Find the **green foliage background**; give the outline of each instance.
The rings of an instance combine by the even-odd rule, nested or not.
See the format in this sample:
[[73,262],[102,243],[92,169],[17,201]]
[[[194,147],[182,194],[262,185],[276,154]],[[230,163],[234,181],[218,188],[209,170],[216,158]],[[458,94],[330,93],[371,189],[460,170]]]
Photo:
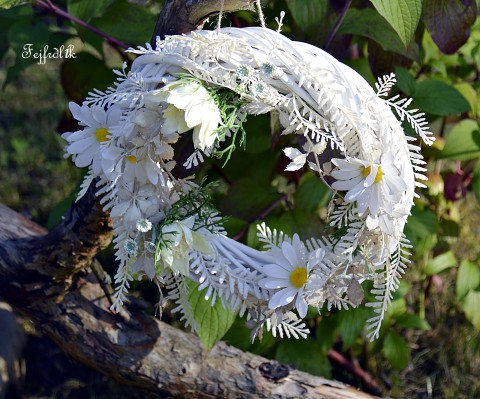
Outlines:
[[[307,340],[277,340],[267,334],[261,342],[249,343],[248,330],[243,328],[244,320],[236,320],[224,339],[246,350],[274,358],[314,374],[342,379],[363,389],[393,397],[471,398],[480,396],[480,246],[478,242],[480,226],[480,126],[480,24],[477,0],[272,0],[263,2],[268,27],[276,29],[275,17],[286,10],[283,33],[296,40],[306,41],[324,49],[359,72],[372,84],[378,76],[395,71],[398,83],[395,92],[413,98],[413,106],[425,112],[437,139],[433,147],[423,149],[428,165],[428,188],[421,191],[405,232],[414,244],[412,263],[393,302],[379,339],[373,343],[365,342],[363,328],[370,310],[362,308],[339,312],[309,312],[308,319],[311,335]],[[62,142],[57,132],[76,129],[66,107],[68,101],[80,102],[91,89],[108,87],[115,77],[111,69],[120,67],[123,61],[131,62],[134,58],[86,27],[60,17],[43,1],[2,1],[0,5],[0,118],[0,202],[31,216],[42,224],[52,228],[70,204],[78,187],[81,175],[63,157]],[[282,154],[282,147],[298,144],[281,136],[275,117],[263,116],[249,119],[246,125],[247,141],[245,150],[237,150],[223,169],[221,160],[211,160],[197,173],[199,177],[220,182],[215,197],[217,206],[230,217],[226,227],[230,235],[256,247],[256,222],[262,218],[271,226],[306,238],[325,233],[329,191],[310,171],[283,172],[288,161]],[[162,1],[90,0],[64,0],[54,2],[56,6],[117,40],[133,46],[149,42]],[[38,59],[21,57],[27,42],[38,50],[72,44],[77,58],[46,60],[45,65],[37,65]],[[257,24],[257,14],[239,12],[222,20],[223,25],[245,26]],[[355,367],[368,371],[377,383],[372,384],[338,363],[339,356]],[[136,289],[154,305],[154,293],[145,283]],[[80,397],[85,392],[79,389],[63,390],[62,397]],[[43,380],[28,388],[32,395],[45,391]],[[106,252],[101,259],[108,270],[113,271],[115,266]],[[166,318],[175,324],[175,318],[167,313]]]

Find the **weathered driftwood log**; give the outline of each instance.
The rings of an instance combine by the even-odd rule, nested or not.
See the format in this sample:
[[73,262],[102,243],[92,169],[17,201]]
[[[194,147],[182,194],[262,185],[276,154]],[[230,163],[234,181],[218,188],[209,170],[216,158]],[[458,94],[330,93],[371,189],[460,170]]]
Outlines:
[[[108,241],[98,240],[93,230],[84,225],[85,206],[96,205],[87,200],[78,204],[62,224],[63,228],[71,227],[66,240],[59,235],[60,227],[48,234],[40,227],[4,206],[0,204],[0,295],[19,312],[28,317],[69,355],[109,376],[123,382],[166,397],[179,395],[190,398],[210,398],[217,397],[240,398],[372,398],[367,395],[341,383],[310,375],[255,355],[243,352],[220,341],[207,355],[196,336],[181,331],[155,319],[136,306],[135,301],[128,305],[125,317],[109,312],[109,302],[95,278],[85,272],[70,273]],[[105,219],[93,217],[89,220],[95,222],[100,232],[106,231]]]
[[[313,376],[252,354],[246,353],[220,342],[207,355],[197,337],[183,332],[157,320],[139,308],[134,301],[128,304],[124,313],[115,315],[109,311],[109,302],[98,282],[87,270],[95,255],[110,242],[112,234],[108,215],[102,211],[94,195],[95,190],[92,186],[85,196],[71,208],[60,225],[50,232],[0,204],[0,296],[19,312],[31,319],[38,328],[50,336],[67,354],[117,380],[166,397],[211,398],[217,397],[240,398],[372,398],[341,383]],[[170,0],[155,31],[155,35],[189,32],[207,17],[219,9],[221,0]],[[252,0],[224,0],[224,11],[251,8]]]

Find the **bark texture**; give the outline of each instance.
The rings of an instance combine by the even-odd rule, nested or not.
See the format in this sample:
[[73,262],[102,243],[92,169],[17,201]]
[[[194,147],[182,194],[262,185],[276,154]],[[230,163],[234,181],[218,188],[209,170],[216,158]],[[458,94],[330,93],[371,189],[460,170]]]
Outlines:
[[[88,272],[95,255],[111,242],[112,234],[109,215],[102,211],[94,194],[95,190],[92,186],[85,196],[71,208],[59,226],[50,232],[0,204],[0,296],[16,310],[31,319],[38,328],[50,336],[67,354],[117,380],[166,397],[211,398],[317,398],[333,399],[373,397],[343,384],[307,374],[255,355],[243,352],[220,342],[209,353],[205,353],[198,338],[161,322],[144,312],[140,303],[133,300],[126,305],[125,312],[115,315],[109,311],[110,302],[93,274]],[[205,18],[219,10],[220,0],[172,0],[167,2],[155,31],[155,36],[173,33],[183,33],[196,28]],[[241,0],[224,0],[224,11],[250,8],[253,1]]]
[[[167,0],[162,10],[154,30],[152,37],[151,44],[154,45],[157,36],[163,39],[166,35],[183,34],[201,28],[207,19],[212,16],[220,12],[222,0]],[[240,10],[253,10],[254,6],[254,0],[223,0],[223,11],[227,13]]]
[[[28,317],[69,355],[99,371],[120,381],[158,394],[163,397],[182,396],[190,398],[330,398],[373,398],[344,384],[307,374],[255,355],[243,352],[220,341],[207,355],[196,336],[181,331],[157,320],[145,313],[140,304],[134,301],[128,304],[124,315],[114,315],[109,310],[110,303],[93,275],[83,271],[71,274],[82,263],[108,241],[97,240],[93,233],[87,242],[89,228],[81,225],[85,217],[76,210],[62,224],[77,228],[68,232],[69,242],[58,235],[64,228],[60,226],[48,234],[40,227],[4,206],[0,205],[0,295],[18,311]],[[104,219],[90,215],[97,228],[104,229]],[[78,204],[81,209],[87,204]],[[55,246],[53,239],[59,240]],[[73,220],[74,215],[81,219]]]

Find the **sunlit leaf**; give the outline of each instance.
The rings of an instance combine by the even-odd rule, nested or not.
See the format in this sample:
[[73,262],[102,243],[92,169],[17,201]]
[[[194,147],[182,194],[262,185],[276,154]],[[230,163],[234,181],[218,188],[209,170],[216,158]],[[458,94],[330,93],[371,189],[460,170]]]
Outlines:
[[478,123],[475,121],[470,119],[466,119],[455,125],[448,135],[443,149],[438,156],[440,158],[449,158],[461,160],[477,159],[480,155],[480,129]]
[[465,298],[463,305],[463,309],[469,321],[474,325],[475,329],[480,330],[480,292],[476,291],[470,291]]
[[470,35],[470,28],[475,21],[477,13],[477,6],[474,0],[423,0],[423,6],[422,19],[436,44],[437,44],[441,51],[448,54],[452,54],[466,42]]
[[287,5],[295,21],[300,28],[306,32],[310,32],[323,24],[325,20],[329,2],[325,0],[286,0]]
[[343,22],[338,31],[338,34],[344,34],[346,33],[360,35],[371,39],[379,43],[384,50],[398,53],[414,59],[416,54],[418,54],[418,46],[415,52],[416,43],[412,43],[410,47],[406,48],[399,36],[386,20],[373,9],[368,8],[362,9],[351,8],[347,13]]
[[0,9],[9,9],[13,7],[30,3],[32,3],[32,1],[26,0],[0,0]]
[[456,291],[457,299],[460,300],[465,297],[467,293],[475,289],[479,286],[480,282],[480,269],[478,265],[468,261],[464,260],[460,265],[457,276],[456,285]]
[[379,13],[381,15],[385,18],[397,33],[402,41],[405,47],[411,42],[419,21],[422,8],[422,0],[371,0],[371,1]]
[[428,262],[424,270],[425,274],[430,276],[441,273],[443,271],[453,267],[457,264],[457,260],[452,250],[437,256],[430,260]]
[[190,280],[188,282],[189,292],[188,301],[192,307],[193,315],[199,327],[198,335],[208,352],[224,335],[232,325],[236,317],[236,313],[224,308],[218,297],[213,307],[210,299],[205,298],[208,288],[201,291],[198,290],[198,284]]

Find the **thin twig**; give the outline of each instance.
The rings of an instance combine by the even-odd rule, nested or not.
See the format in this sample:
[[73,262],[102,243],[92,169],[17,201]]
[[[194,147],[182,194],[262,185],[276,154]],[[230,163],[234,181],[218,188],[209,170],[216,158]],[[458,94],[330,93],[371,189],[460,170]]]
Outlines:
[[52,11],[54,13],[59,16],[72,21],[82,26],[107,40],[112,45],[120,47],[127,50],[130,46],[116,39],[102,31],[90,25],[84,21],[72,15],[58,7],[48,0],[47,1],[41,0],[35,0],[35,5],[46,10]]
[[261,212],[250,219],[248,221],[245,227],[238,233],[233,237],[233,240],[238,240],[244,236],[248,230],[251,224],[258,220],[265,218],[268,214],[272,212],[280,203],[288,197],[288,194],[284,194],[269,205]]
[[323,47],[324,50],[327,50],[334,38],[345,17],[347,12],[350,7],[352,0],[347,0],[335,25],[331,31],[330,32],[327,38]]

